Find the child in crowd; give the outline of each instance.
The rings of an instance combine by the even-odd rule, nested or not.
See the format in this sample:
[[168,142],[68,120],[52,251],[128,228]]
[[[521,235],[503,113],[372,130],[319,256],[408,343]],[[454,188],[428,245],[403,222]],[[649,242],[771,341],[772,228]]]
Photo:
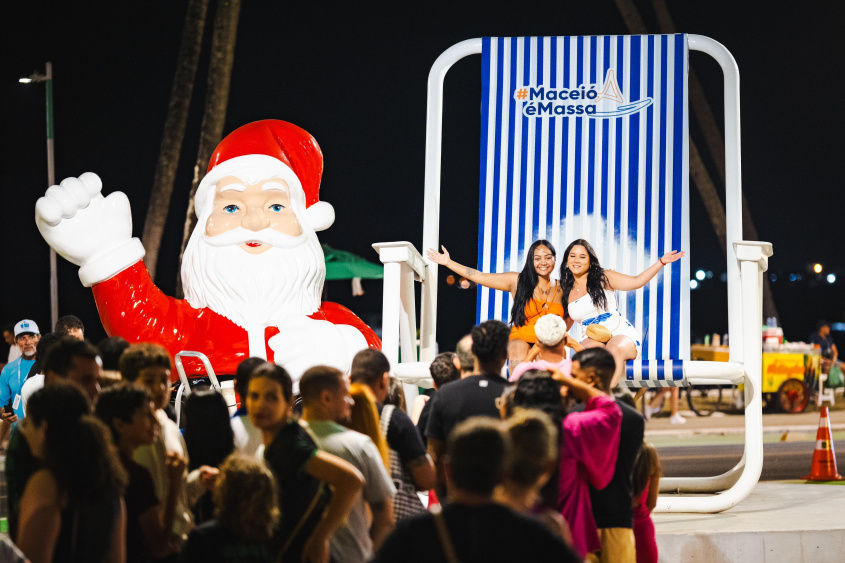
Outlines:
[[220,467],[220,473],[213,492],[216,518],[199,526],[191,532],[181,554],[181,562],[186,563],[272,563],[269,544],[280,518],[277,498],[278,493],[273,475],[263,462],[251,456],[236,453],[229,456]]
[[149,563],[154,557],[161,558],[173,554],[175,545],[171,538],[177,507],[177,500],[181,492],[181,477],[185,469],[184,459],[177,456],[169,456],[166,461],[165,471],[168,477],[168,489],[160,502],[155,490],[153,480],[149,471],[132,459],[139,448],[152,445],[155,440],[159,424],[154,403],[146,390],[132,385],[116,385],[104,391],[97,405],[97,416],[110,427],[120,455],[120,459],[129,478],[125,496],[126,522],[126,563]]
[[634,493],[634,529],[637,563],[658,563],[658,553],[654,525],[650,515],[656,504],[659,491],[659,482],[662,475],[662,467],[656,449],[649,442],[644,442],[634,467],[633,489]]
[[[363,487],[363,477],[351,464],[337,457],[317,449],[315,442],[307,432],[292,416],[293,399],[291,378],[284,368],[266,361],[252,372],[249,382],[247,397],[247,408],[251,422],[262,431],[265,461],[275,476],[281,498],[279,503],[282,514],[279,530],[272,542],[274,560],[328,563],[330,554],[329,540],[337,528],[345,522]],[[333,486],[333,494],[329,495],[326,485]]]
[[564,539],[568,545],[572,543],[569,529],[559,512],[544,507],[538,502],[541,497],[541,490],[555,472],[558,455],[558,432],[554,426],[550,417],[540,410],[517,408],[513,415],[504,422],[504,429],[510,436],[513,447],[510,459],[505,469],[503,480],[494,493],[494,499],[520,513],[536,515],[550,530]]
[[121,495],[127,480],[107,428],[91,415],[89,401],[78,388],[68,383],[60,383],[36,391],[30,399],[28,416],[23,420],[21,429],[33,453],[43,465],[27,481],[21,501],[18,545],[32,563],[45,563],[59,561],[123,562],[125,517]]
[[[169,465],[180,459],[183,466],[188,464],[187,449],[180,430],[164,411],[170,397],[171,358],[165,348],[158,344],[141,343],[131,345],[120,357],[120,370],[123,380],[148,391],[155,407],[155,414],[160,430],[152,443],[142,445],[135,450],[133,459],[148,471],[152,477],[158,502],[163,505],[171,489],[171,474],[168,470]],[[172,529],[175,542],[180,543],[185,540],[193,524],[190,508],[204,492],[203,484],[211,486],[206,469],[194,471],[189,479],[187,474],[177,478],[178,483],[175,516]]]
[[568,334],[565,321],[559,315],[550,314],[540,317],[535,324],[536,343],[529,352],[525,360],[516,367],[510,377],[510,381],[517,381],[524,372],[532,369],[557,369],[566,374],[571,373],[571,360],[567,359],[566,346],[581,352],[584,348]]

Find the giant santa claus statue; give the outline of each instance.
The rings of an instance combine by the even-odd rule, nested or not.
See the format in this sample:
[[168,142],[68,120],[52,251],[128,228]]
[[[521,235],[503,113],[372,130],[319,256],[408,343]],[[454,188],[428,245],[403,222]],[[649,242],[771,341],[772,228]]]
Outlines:
[[[79,276],[84,285],[92,288],[101,319],[108,334],[121,336],[132,342],[144,341],[162,343],[173,355],[184,350],[206,353],[217,374],[234,374],[239,362],[249,356],[263,357],[285,367],[296,381],[307,368],[321,363],[347,371],[355,354],[366,347],[381,348],[375,333],[347,308],[320,300],[325,276],[324,258],[316,233],[334,223],[333,206],[318,199],[323,163],[321,151],[314,138],[301,128],[281,120],[263,120],[240,127],[225,138],[212,155],[207,174],[198,187],[194,206],[199,220],[185,250],[181,273],[186,300],[166,296],[154,285],[142,260],[145,253],[141,240],[133,237],[128,197],[118,191],[104,198],[101,179],[92,172],[63,180],[59,186],[51,186],[36,205],[36,222],[43,237],[60,255],[80,267]],[[200,363],[184,360],[187,373],[202,373]]]

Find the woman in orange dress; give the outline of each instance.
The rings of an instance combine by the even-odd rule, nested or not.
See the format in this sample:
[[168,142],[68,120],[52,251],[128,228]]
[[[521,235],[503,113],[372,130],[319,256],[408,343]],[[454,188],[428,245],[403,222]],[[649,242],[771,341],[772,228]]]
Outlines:
[[[549,278],[555,269],[556,259],[555,249],[549,241],[541,239],[536,241],[530,246],[526,255],[526,262],[521,272],[485,273],[459,264],[451,259],[447,250],[442,246],[442,253],[430,248],[426,253],[429,260],[445,267],[473,282],[489,288],[510,292],[514,299],[510,322],[512,329],[508,350],[509,370],[512,372],[520,362],[524,361],[536,339],[534,325],[539,318],[547,314],[565,315],[562,299],[562,293],[559,283]],[[567,326],[572,323],[567,318]]]

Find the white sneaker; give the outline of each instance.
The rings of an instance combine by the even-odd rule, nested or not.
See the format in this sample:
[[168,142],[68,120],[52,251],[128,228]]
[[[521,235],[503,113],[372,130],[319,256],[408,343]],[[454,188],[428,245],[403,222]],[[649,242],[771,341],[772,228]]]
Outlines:
[[671,424],[684,424],[686,423],[686,419],[678,413],[677,413],[673,415],[672,415],[669,420]]

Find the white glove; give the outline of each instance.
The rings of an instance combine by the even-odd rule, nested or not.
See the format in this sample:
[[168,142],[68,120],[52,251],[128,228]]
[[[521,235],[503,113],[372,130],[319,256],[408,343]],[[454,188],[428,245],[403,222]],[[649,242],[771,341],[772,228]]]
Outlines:
[[38,229],[47,243],[60,255],[72,263],[80,266],[79,277],[87,288],[112,277],[142,259],[145,252],[140,240],[132,237],[132,223],[130,206],[126,195],[121,192],[114,192],[106,198],[101,193],[102,181],[96,174],[88,172],[77,178],[67,178],[58,185],[51,186],[37,202],[35,218]]
[[333,367],[347,373],[351,367],[352,359],[358,351],[367,348],[366,340],[361,332],[349,325],[336,324],[323,320],[317,320],[303,317],[296,320],[289,319],[284,326],[279,327],[280,333],[269,339],[268,343],[274,354],[275,363],[284,367],[293,378],[295,391],[298,387],[298,381],[306,370],[319,364]]

